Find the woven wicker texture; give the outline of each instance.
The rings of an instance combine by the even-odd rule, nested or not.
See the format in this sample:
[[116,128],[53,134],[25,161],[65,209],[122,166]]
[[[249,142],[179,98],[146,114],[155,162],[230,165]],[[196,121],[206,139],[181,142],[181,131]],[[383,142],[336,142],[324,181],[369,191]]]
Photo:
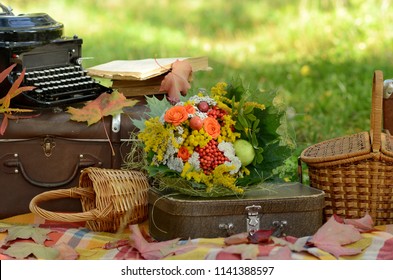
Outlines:
[[383,154],[388,156],[393,157],[393,139],[389,132],[388,134],[387,134],[383,133],[381,139],[381,150]]
[[[32,199],[30,203],[30,210],[34,213],[48,220],[68,222],[86,222],[86,226],[92,230],[99,231],[115,232],[125,227],[129,224],[139,223],[147,218],[148,208],[147,194],[149,186],[148,179],[142,172],[126,170],[106,169],[91,167],[83,170],[79,180],[79,186],[74,188],[49,191],[41,193]],[[81,201],[83,212],[79,213],[61,213],[44,210],[37,205],[41,202],[65,197],[77,198]]]
[[311,162],[315,163],[345,159],[361,156],[368,155],[370,152],[370,140],[368,131],[352,135],[333,139],[322,142],[314,145],[303,151],[302,158],[307,162]]
[[372,95],[371,124],[370,132],[365,132],[324,141],[309,147],[302,152],[300,159],[308,165],[310,185],[325,192],[325,204],[324,213],[326,219],[334,214],[348,218],[360,218],[369,213],[377,225],[393,223],[393,138],[388,134],[382,133],[382,106],[383,76],[381,71],[375,71],[374,74]]

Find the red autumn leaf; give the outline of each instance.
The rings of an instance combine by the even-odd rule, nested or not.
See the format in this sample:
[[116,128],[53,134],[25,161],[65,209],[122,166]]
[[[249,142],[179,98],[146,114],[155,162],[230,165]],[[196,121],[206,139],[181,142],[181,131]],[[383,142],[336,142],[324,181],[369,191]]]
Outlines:
[[392,260],[393,258],[393,238],[389,238],[391,239],[386,240],[383,245],[379,250],[377,258],[377,260]]
[[126,239],[120,239],[122,240],[118,240],[106,243],[102,248],[108,250],[118,248],[125,246],[129,246],[130,245],[130,241]]
[[191,64],[187,61],[182,61],[176,60],[172,65],[172,71],[167,74],[163,80],[160,87],[159,92],[166,92],[168,101],[172,103],[176,103],[180,101],[180,95],[186,95],[187,91],[191,88],[189,81],[191,77],[192,73],[192,69]]
[[110,115],[114,116],[123,112],[123,107],[131,107],[140,101],[128,99],[121,93],[115,91],[111,94],[107,93],[104,93],[97,97],[95,100],[87,102],[85,106],[81,108],[68,107],[66,111],[72,115],[70,119],[75,121],[82,122],[87,122],[88,126],[89,126],[101,120],[104,116],[108,116]]
[[161,242],[154,242],[150,243],[144,239],[144,238],[140,230],[138,225],[130,225],[131,232],[130,239],[130,244],[136,248],[142,256],[143,258],[152,260],[155,259],[161,259],[165,257],[161,252],[162,249],[167,246],[175,246],[179,239],[175,239]]
[[[25,69],[24,68],[20,75],[17,79],[12,85],[8,92],[5,96],[0,99],[1,109],[7,109],[9,108],[11,99],[15,97],[25,91],[29,91],[34,89],[36,87],[28,86],[20,87],[21,84],[24,78],[25,73]],[[4,81],[4,80],[11,72],[16,65],[17,64],[13,64],[6,69],[1,72],[0,75],[0,83]]]
[[13,64],[11,65],[0,73],[0,83],[2,83],[8,76],[16,65],[17,64]]
[[249,242],[252,243],[256,244],[261,243],[267,243],[270,241],[270,237],[271,237],[275,230],[274,229],[270,229],[268,230],[259,230],[255,232],[254,233],[253,235],[249,235],[248,238]]
[[4,254],[3,253],[0,249],[0,261],[3,260],[13,260],[13,258]]
[[[21,84],[24,78],[25,70],[24,68],[20,75],[17,79],[12,85],[8,92],[4,97],[0,98],[0,113],[3,113],[3,120],[0,127],[0,135],[3,135],[8,125],[8,121],[11,117],[11,112],[30,112],[33,110],[25,109],[16,109],[10,108],[11,99],[25,91],[28,91],[34,89],[34,87],[20,87]],[[0,83],[4,81],[8,76],[16,65],[17,64],[13,64],[4,70],[0,74]]]
[[359,219],[344,219],[344,223],[346,224],[350,224],[354,226],[361,232],[368,232],[372,230],[373,230],[374,226],[373,221],[370,215],[368,214],[365,215],[365,216]]
[[343,255],[352,255],[360,253],[361,251],[360,249],[356,249],[341,247],[344,245],[350,244],[357,241],[361,239],[362,237],[358,230],[352,225],[343,224],[336,221],[335,217],[331,217],[315,234],[311,239],[310,242],[320,249],[332,254],[336,257]]
[[224,243],[227,245],[246,244],[250,243],[257,244],[263,243],[267,243],[269,242],[271,237],[274,232],[274,229],[264,230],[262,229],[257,231],[252,235],[246,232],[244,232],[232,235],[224,239]]
[[215,255],[215,259],[218,260],[241,260],[241,255],[237,254],[229,253],[221,251]]
[[3,118],[0,128],[0,135],[4,135],[6,129],[8,125],[8,116],[9,115],[5,114],[4,113]]
[[131,232],[130,239],[130,244],[135,247],[144,259],[153,260],[161,259],[167,256],[169,256],[184,253],[196,248],[196,245],[188,244],[178,245],[179,238],[160,242],[148,242],[144,237],[140,230],[138,225],[130,225]]
[[228,245],[243,244],[245,244],[249,243],[248,236],[249,235],[247,232],[243,232],[241,233],[235,234],[225,238],[224,241],[225,244]]

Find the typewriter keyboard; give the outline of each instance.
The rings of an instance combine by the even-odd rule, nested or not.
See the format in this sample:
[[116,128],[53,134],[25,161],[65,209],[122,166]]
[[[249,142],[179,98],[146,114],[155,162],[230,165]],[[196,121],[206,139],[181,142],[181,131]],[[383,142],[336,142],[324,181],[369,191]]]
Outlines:
[[82,67],[78,65],[71,65],[69,66],[43,69],[26,72],[22,86],[34,86],[35,90],[25,93],[27,96],[29,105],[44,107],[57,106],[94,99],[101,93],[111,91],[100,84],[91,77],[87,75],[87,71],[82,69]]

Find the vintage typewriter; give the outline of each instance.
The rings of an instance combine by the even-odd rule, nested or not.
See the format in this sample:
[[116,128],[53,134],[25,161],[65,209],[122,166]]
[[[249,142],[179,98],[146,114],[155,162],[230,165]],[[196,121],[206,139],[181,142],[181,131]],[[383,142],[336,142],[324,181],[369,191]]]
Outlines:
[[70,37],[63,37],[64,26],[44,13],[14,15],[9,7],[0,4],[1,9],[0,14],[0,72],[15,63],[17,64],[10,75],[0,86],[0,98],[6,94],[13,83],[18,77],[23,69],[27,69],[21,86],[35,86],[34,90],[23,93],[14,98],[12,102],[18,106],[46,108],[61,107],[71,104],[94,99],[103,92],[110,92],[111,90],[89,76],[82,66],[82,59],[81,53],[82,39],[76,36]]

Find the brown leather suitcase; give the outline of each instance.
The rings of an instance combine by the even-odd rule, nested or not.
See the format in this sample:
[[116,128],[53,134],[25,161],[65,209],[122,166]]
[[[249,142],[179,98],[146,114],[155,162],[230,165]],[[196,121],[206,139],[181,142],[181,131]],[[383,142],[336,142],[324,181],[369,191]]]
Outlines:
[[167,240],[177,238],[185,239],[192,238],[210,238],[223,237],[242,232],[250,232],[261,229],[274,229],[277,235],[284,234],[299,237],[313,235],[323,224],[324,191],[297,183],[285,183],[271,186],[257,190],[247,191],[243,198],[230,197],[216,198],[199,198],[178,194],[164,194],[154,189],[149,189],[149,225],[150,235],[158,240]]
[[393,96],[389,97],[391,98],[383,99],[383,128],[388,131],[392,136],[393,132]]
[[385,81],[384,79],[383,90],[383,105],[382,109],[383,113],[383,129],[387,130],[392,136],[393,132],[393,83],[393,79],[386,79]]
[[[78,186],[79,176],[83,168],[92,166],[106,168],[120,168],[130,149],[130,134],[135,128],[132,124],[131,118],[136,118],[143,113],[145,107],[141,105],[136,105],[117,117],[105,117],[104,121],[88,126],[86,122],[82,123],[69,120],[71,115],[63,111],[59,112],[43,111],[34,117],[15,120],[10,120],[4,135],[0,136],[0,219],[29,212],[29,203],[34,196],[48,190]],[[62,199],[48,202],[42,205],[45,209],[65,212],[82,210],[80,200],[72,199]],[[114,149],[113,156],[108,138],[105,134],[104,123]]]

